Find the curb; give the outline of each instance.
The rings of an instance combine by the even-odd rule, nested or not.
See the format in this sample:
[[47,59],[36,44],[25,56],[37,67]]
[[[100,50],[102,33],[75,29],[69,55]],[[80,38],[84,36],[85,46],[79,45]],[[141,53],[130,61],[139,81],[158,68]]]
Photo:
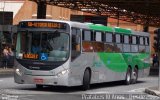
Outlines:
[[151,89],[147,88],[147,90],[146,88],[144,92],[148,94],[153,95],[160,97],[160,91],[153,89]]
[[12,69],[0,69],[0,77],[13,76],[14,72],[14,70]]

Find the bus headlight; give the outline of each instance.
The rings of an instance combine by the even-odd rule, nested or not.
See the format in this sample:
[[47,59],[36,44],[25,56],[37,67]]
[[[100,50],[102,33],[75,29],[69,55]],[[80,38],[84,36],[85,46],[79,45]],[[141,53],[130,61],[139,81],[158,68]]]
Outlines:
[[17,75],[18,74],[20,76],[22,76],[22,74],[20,70],[20,69],[17,68],[15,71]]
[[69,72],[69,70],[67,69],[65,70],[64,70],[58,73],[57,76],[60,77],[60,76],[65,74]]

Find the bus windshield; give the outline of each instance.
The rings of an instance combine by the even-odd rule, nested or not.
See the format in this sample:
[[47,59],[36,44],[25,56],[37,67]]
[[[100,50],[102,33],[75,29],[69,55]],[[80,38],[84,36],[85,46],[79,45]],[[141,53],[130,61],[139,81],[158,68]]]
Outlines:
[[41,31],[20,31],[22,32],[18,32],[17,38],[16,53],[16,58],[19,59],[28,59],[32,60],[47,61],[64,61],[68,58],[69,54],[69,34],[62,32],[56,31],[52,32],[48,31],[43,32]]

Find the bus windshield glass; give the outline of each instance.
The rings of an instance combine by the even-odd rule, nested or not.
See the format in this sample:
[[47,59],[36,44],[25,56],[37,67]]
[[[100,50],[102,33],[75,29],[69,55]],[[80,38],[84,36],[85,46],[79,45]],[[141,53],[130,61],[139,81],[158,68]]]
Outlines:
[[63,61],[67,60],[67,59],[69,55],[69,34],[62,32],[60,32],[56,30],[57,31],[50,32],[52,31],[48,31],[42,32],[44,31],[24,31],[18,32],[17,38],[16,53],[16,58],[19,59],[28,59],[32,60],[47,61]]

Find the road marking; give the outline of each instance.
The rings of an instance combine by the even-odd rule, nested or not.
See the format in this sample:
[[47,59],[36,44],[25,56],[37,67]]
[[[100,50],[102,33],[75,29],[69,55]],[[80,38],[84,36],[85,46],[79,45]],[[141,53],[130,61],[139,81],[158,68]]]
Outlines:
[[101,91],[97,91],[95,92],[84,92],[87,94],[107,94],[111,92]]
[[144,88],[137,88],[139,89],[134,89],[126,92],[142,92],[146,89]]
[[1,83],[3,80],[0,80]]

